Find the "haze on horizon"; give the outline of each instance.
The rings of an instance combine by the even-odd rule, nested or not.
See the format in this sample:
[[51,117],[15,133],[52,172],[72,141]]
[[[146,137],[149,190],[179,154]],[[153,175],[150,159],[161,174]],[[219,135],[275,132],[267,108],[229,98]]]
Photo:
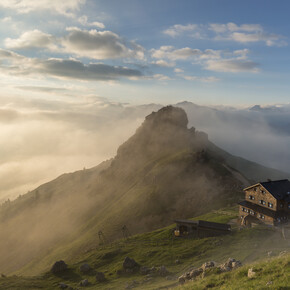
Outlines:
[[[289,18],[288,13],[290,6],[286,1],[250,0],[235,2],[229,0],[183,1],[162,0],[158,1],[124,0],[95,1],[91,0],[70,0],[61,2],[56,0],[0,0],[0,162],[0,200],[22,194],[62,173],[93,166],[106,159],[113,157],[118,146],[130,136],[141,123],[145,116],[162,105],[175,104],[183,100],[215,108],[205,112],[209,113],[208,118],[188,108],[187,112],[192,125],[209,133],[210,139],[230,152],[275,168],[288,171],[290,134],[285,128],[290,124],[289,113]],[[273,111],[254,112],[246,109],[256,104],[268,107]]]

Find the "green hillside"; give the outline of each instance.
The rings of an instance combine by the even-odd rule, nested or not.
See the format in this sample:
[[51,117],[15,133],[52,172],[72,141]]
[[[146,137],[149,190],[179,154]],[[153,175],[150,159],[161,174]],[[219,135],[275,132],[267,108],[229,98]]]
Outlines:
[[[210,260],[221,263],[232,257],[247,265],[230,273],[220,274],[213,273],[207,277],[184,285],[185,289],[203,289],[211,285],[215,287],[225,287],[222,289],[238,289],[239,281],[251,290],[256,285],[264,286],[269,281],[273,281],[276,289],[287,285],[286,277],[290,272],[289,264],[290,260],[289,254],[281,258],[277,258],[280,252],[289,249],[289,241],[282,239],[280,233],[272,229],[262,227],[240,230],[233,223],[233,231],[231,235],[198,239],[186,239],[173,237],[172,232],[174,225],[151,232],[137,235],[100,246],[98,246],[98,239],[94,248],[87,250],[70,260],[65,260],[68,265],[68,270],[61,274],[55,275],[49,272],[33,277],[10,276],[0,279],[0,289],[56,289],[61,282],[76,289],[81,281],[87,278],[90,283],[87,289],[124,289],[127,285],[135,285],[137,289],[156,289],[160,287],[178,286],[178,277],[189,269],[197,267]],[[157,274],[149,278],[137,272],[132,274],[118,274],[118,270],[121,270],[123,261],[126,256],[133,258],[142,266],[155,267],[165,266],[168,272],[164,278]],[[212,212],[196,218],[218,222],[229,222],[237,217],[237,207],[231,207]],[[253,266],[258,272],[258,277],[250,281],[247,277],[246,273],[252,262],[263,261]],[[107,281],[102,283],[96,283],[94,271],[100,271],[104,273]],[[90,274],[82,274],[79,269],[83,263],[87,263],[94,269]],[[268,251],[272,251],[272,258],[268,258]],[[178,265],[175,260],[179,260]]]

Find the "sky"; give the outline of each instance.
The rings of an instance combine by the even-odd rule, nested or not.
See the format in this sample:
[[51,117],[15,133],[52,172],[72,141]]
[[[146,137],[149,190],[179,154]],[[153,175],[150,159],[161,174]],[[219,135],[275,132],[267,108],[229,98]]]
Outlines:
[[[0,202],[9,197],[14,198],[63,173],[91,167],[115,155],[118,147],[131,136],[147,115],[161,106],[185,101],[216,108],[234,109],[233,118],[217,118],[215,114],[224,116],[224,109],[215,113],[206,121],[207,115],[196,118],[189,116],[195,123],[190,125],[210,133],[210,139],[231,153],[289,172],[287,165],[290,136],[288,131],[282,136],[280,132],[289,127],[289,117],[290,65],[289,42],[290,24],[289,17],[290,1],[246,0],[241,1],[225,0],[121,0],[37,0],[0,0]],[[242,111],[256,104],[273,108],[278,111],[271,119],[275,118],[278,128],[275,133],[264,115],[250,113]],[[240,114],[246,114],[248,122],[240,122]]]
[[0,81],[2,98],[16,97],[64,100],[64,99],[77,100],[87,97],[99,97],[122,103],[141,104],[154,102],[164,104],[177,102],[185,100],[200,104],[243,106],[250,106],[256,104],[289,103],[289,38],[290,24],[288,12],[290,7],[289,1],[247,0],[242,1],[222,0],[184,0],[180,1],[166,0],[108,0],[104,1],[92,0],[69,0],[65,1],[53,0],[0,0]]

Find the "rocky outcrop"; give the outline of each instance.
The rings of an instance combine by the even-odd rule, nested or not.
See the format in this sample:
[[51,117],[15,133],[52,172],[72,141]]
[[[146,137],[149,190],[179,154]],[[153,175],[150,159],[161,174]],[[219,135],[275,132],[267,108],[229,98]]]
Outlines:
[[203,264],[199,268],[193,269],[185,273],[178,278],[179,283],[182,284],[186,282],[186,281],[193,280],[198,277],[204,278],[212,269],[217,269],[215,270],[219,273],[230,271],[235,269],[241,266],[243,264],[239,261],[233,258],[229,258],[225,263],[219,265],[215,262],[214,261],[210,261]]
[[129,257],[126,257],[123,262],[123,270],[127,273],[132,273],[138,271],[140,267],[138,263],[133,259]]
[[83,264],[80,266],[80,272],[84,274],[89,273],[92,269],[89,264],[85,264],[87,263]]
[[67,268],[67,264],[62,260],[55,262],[51,269],[51,272],[54,274],[56,274],[64,272]]

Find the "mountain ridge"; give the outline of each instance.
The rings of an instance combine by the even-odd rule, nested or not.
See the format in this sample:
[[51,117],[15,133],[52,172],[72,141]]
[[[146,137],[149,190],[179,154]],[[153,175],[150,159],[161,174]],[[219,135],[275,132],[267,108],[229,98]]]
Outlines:
[[98,232],[102,230],[109,240],[120,238],[122,225],[126,224],[134,234],[155,229],[170,224],[175,217],[185,218],[195,216],[226,204],[234,204],[240,197],[243,184],[232,171],[239,172],[230,165],[222,155],[224,151],[209,142],[206,134],[187,127],[188,121],[184,110],[169,106],[149,115],[133,136],[120,146],[114,159],[106,162],[94,169],[85,170],[63,176],[34,190],[30,194],[15,201],[0,210],[0,228],[7,240],[7,244],[0,247],[0,272],[10,272],[18,270],[28,264],[34,259],[34,271],[42,271],[46,267],[40,263],[42,259],[55,260],[62,256],[70,259],[80,251],[95,246]]

